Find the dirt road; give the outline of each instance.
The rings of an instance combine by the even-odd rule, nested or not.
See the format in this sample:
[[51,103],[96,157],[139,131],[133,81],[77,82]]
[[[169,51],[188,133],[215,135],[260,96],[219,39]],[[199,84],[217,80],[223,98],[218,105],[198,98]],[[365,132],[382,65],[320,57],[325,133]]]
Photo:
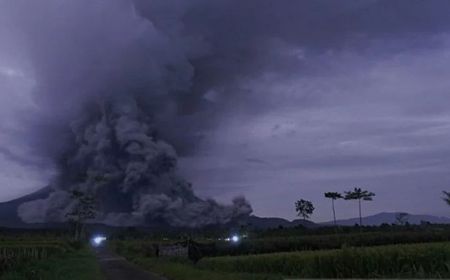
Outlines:
[[167,280],[167,279],[150,272],[146,271],[131,263],[107,249],[107,248],[102,246],[94,249],[100,266],[102,271],[105,275],[107,280]]

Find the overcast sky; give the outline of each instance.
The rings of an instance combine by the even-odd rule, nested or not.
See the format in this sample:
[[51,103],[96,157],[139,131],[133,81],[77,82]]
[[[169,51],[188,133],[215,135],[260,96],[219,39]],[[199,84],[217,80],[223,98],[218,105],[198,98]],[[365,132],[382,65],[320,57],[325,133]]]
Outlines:
[[[281,1],[242,4],[237,1],[195,1],[189,8],[180,1],[166,1],[135,1],[138,16],[151,22],[173,42],[190,46],[177,49],[193,67],[192,92],[183,101],[191,104],[171,128],[161,128],[180,152],[180,173],[193,183],[193,189],[203,197],[212,197],[222,202],[229,202],[235,195],[243,195],[250,201],[256,215],[295,218],[294,202],[301,198],[313,201],[317,207],[312,220],[323,221],[331,219],[331,204],[322,196],[325,191],[344,191],[358,186],[376,193],[375,201],[364,203],[364,215],[393,211],[450,216],[450,210],[441,199],[441,191],[450,189],[450,21],[447,14],[450,5],[449,1],[344,1],[338,6],[332,1]],[[46,40],[35,42],[23,30],[31,31],[23,19],[31,12],[15,6],[12,1],[4,0],[0,16],[0,200],[5,201],[31,192],[47,185],[56,171],[49,159],[29,152],[35,147],[23,144],[21,131],[29,128],[22,121],[35,118],[34,112],[39,105],[34,96],[43,76],[34,74],[48,61],[41,56],[38,62],[28,54],[36,48],[47,47]],[[50,29],[52,17],[43,26],[44,34],[52,32],[90,32],[85,24],[69,23],[66,29]],[[355,217],[358,211],[354,202],[339,201],[337,205],[337,218]],[[113,21],[122,12],[118,7],[104,19]],[[18,17],[25,27],[21,29],[13,24]],[[41,10],[32,16],[40,19],[47,11]],[[6,13],[15,20],[1,20]],[[69,55],[61,51],[55,59]],[[85,11],[81,8],[75,16],[84,15]],[[186,132],[186,138],[176,132]],[[67,36],[57,37],[63,41]]]

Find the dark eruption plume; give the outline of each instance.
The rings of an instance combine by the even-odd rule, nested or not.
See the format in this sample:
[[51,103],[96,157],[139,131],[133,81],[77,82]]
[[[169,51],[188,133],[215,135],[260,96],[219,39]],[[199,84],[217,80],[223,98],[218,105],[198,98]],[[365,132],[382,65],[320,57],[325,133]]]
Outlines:
[[14,39],[26,41],[26,54],[31,60],[35,84],[33,96],[37,106],[32,119],[25,120],[27,132],[34,136],[26,138],[27,144],[38,157],[51,159],[58,173],[52,185],[53,191],[49,198],[25,203],[19,207],[18,213],[25,222],[63,221],[66,213],[71,212],[70,190],[80,190],[96,197],[98,204],[97,221],[113,225],[133,225],[157,222],[175,226],[193,227],[227,222],[250,214],[252,210],[245,198],[236,198],[230,206],[221,205],[212,200],[203,200],[195,195],[190,184],[177,175],[177,153],[169,142],[173,141],[182,148],[184,143],[188,143],[193,134],[179,123],[185,122],[182,101],[192,93],[193,66],[190,61],[194,55],[189,53],[190,46],[176,41],[163,30],[158,29],[151,21],[138,15],[133,3],[124,0],[102,1],[64,1],[48,0],[40,3],[20,0],[5,4],[9,11],[10,24],[16,26],[24,37]]
[[19,213],[27,222],[48,221],[63,221],[66,213],[72,209],[68,191],[73,188],[95,196],[99,203],[99,214],[98,221],[113,225],[132,225],[143,224],[159,221],[174,226],[192,227],[224,223],[251,214],[251,208],[244,198],[236,198],[233,202],[233,206],[222,206],[211,200],[202,200],[195,196],[190,185],[176,174],[177,155],[172,146],[157,137],[149,115],[140,110],[135,100],[130,97],[113,103],[108,102],[95,112],[93,116],[87,116],[85,120],[74,124],[72,129],[74,137],[73,145],[69,152],[61,158],[61,172],[55,186],[55,191],[48,199],[35,201],[23,204],[19,209]]

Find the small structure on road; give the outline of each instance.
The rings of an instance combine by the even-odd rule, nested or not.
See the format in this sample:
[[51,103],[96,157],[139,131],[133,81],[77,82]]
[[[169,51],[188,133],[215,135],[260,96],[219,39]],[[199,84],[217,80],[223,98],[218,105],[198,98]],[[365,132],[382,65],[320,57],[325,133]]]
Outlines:
[[179,257],[186,257],[186,259],[189,255],[189,247],[185,245],[187,244],[177,243],[178,244],[159,245],[159,256]]
[[214,244],[204,244],[195,242],[191,240],[185,240],[187,241],[168,244],[153,244],[150,250],[152,255],[158,257],[182,257],[189,258],[191,261],[196,262],[200,259],[205,256],[214,256],[216,252],[216,248]]

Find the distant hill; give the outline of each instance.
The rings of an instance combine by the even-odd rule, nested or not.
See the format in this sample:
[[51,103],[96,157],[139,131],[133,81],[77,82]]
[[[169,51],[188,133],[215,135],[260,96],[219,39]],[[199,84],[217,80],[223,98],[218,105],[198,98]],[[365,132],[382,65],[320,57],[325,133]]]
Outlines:
[[[363,217],[363,225],[378,226],[384,223],[391,224],[395,224],[397,215],[401,212],[383,212],[371,216]],[[437,224],[450,224],[450,218],[446,217],[441,217],[429,215],[424,215],[408,214],[408,215],[406,220],[411,224],[419,224],[423,221],[432,223]],[[359,218],[352,218],[350,219],[337,220],[337,224],[344,226],[352,226],[359,223]],[[334,223],[331,220],[330,222],[322,223],[322,225],[330,225]]]
[[[17,210],[22,203],[38,199],[42,199],[48,197],[51,191],[50,187],[45,187],[31,194],[6,202],[0,203],[0,227],[11,228],[43,228],[49,226],[46,224],[29,224],[25,223],[18,217]],[[318,226],[311,221],[295,220],[292,222],[282,218],[276,218],[251,216],[245,221],[251,228],[261,229],[276,228],[280,226],[285,227],[293,227],[301,225],[308,227]],[[153,225],[152,228],[161,227],[158,225]]]
[[22,203],[38,199],[42,199],[48,197],[51,191],[50,187],[45,187],[31,194],[6,202],[0,203],[0,227],[19,228],[32,228],[45,227],[45,225],[39,224],[29,224],[25,223],[18,217],[17,210]]
[[291,227],[302,226],[309,228],[317,227],[318,225],[310,221],[306,221],[298,219],[297,220],[289,221],[285,219],[281,218],[273,217],[260,217],[252,215],[247,219],[247,223],[251,228],[260,229],[277,228],[281,226],[285,228]]
[[[51,191],[50,187],[46,187],[31,194],[6,202],[0,203],[0,227],[15,228],[44,228],[52,225],[42,224],[28,224],[23,222],[17,215],[17,209],[21,204],[25,202],[48,197]],[[303,226],[307,228],[313,228],[328,225],[332,225],[333,221],[317,224],[310,221],[306,221],[299,219],[291,221],[282,218],[274,217],[260,217],[252,215],[248,217],[245,222],[250,228],[259,229],[265,229],[282,227],[286,228],[299,226]],[[396,218],[399,213],[397,212],[385,212],[370,216],[368,216],[363,218],[363,224],[366,225],[377,226],[386,223],[391,224],[396,223]],[[438,224],[450,224],[450,218],[446,217],[441,217],[429,215],[422,215],[408,214],[408,222],[411,224],[419,224],[423,221]],[[337,223],[343,226],[352,226],[359,223],[359,218],[338,220]],[[158,225],[153,225],[152,228],[156,228],[161,227]]]

